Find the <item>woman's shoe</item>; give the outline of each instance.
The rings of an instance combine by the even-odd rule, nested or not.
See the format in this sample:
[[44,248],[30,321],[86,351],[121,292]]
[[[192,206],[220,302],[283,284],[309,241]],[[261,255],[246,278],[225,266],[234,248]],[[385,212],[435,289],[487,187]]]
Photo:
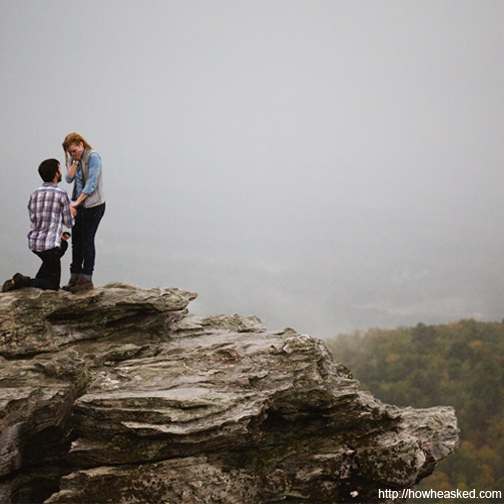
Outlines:
[[77,278],[73,278],[71,277],[68,283],[69,284],[67,284],[63,286],[62,287],[63,290],[69,291],[75,286],[78,279]]
[[68,291],[73,293],[86,291],[94,288],[94,286],[91,280],[88,280],[79,278],[72,287],[69,288]]

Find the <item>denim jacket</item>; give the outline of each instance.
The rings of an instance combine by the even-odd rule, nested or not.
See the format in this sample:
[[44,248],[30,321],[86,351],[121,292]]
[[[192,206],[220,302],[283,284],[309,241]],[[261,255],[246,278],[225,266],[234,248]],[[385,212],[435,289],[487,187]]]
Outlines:
[[[74,177],[70,177],[67,171],[66,180],[69,184],[75,180],[72,198],[74,201],[83,193],[89,195],[82,204],[84,208],[91,208],[99,205],[105,202],[105,195],[103,190],[102,171],[102,165],[100,156],[96,152],[85,148]],[[73,161],[71,158],[67,170],[69,169]]]

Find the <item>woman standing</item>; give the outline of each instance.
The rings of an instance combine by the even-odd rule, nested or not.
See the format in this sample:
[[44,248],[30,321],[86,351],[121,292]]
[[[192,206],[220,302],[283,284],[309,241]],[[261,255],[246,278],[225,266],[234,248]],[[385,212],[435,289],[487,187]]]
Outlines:
[[70,269],[71,275],[69,283],[62,288],[68,291],[77,292],[93,288],[92,277],[95,261],[95,236],[100,222],[105,212],[105,196],[103,190],[101,157],[92,148],[90,144],[78,133],[71,133],[64,138],[63,146],[67,169],[66,179],[68,183],[74,182],[71,206],[77,210],[72,235],[72,261]]

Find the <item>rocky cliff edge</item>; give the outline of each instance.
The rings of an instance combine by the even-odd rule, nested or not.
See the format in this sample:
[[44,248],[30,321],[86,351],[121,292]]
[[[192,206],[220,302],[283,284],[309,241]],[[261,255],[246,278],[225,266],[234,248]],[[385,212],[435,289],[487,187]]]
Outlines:
[[410,488],[433,471],[437,462],[455,451],[459,440],[455,414],[450,406],[425,409],[400,408],[384,404],[359,388],[359,384],[341,364],[336,364],[323,342],[292,330],[268,331],[258,318],[233,315],[198,318],[188,314],[187,306],[197,295],[181,289],[163,288],[144,289],[116,282],[80,295],[27,289],[0,295],[0,502],[93,503],[295,503],[398,502],[380,496],[378,491]]

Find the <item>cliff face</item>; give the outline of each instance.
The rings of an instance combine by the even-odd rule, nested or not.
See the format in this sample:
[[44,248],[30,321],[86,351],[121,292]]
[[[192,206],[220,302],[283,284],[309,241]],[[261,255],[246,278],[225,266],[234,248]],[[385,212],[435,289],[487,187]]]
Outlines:
[[361,390],[344,367],[335,363],[323,342],[289,329],[269,333],[257,317],[225,316],[197,318],[188,314],[187,307],[196,294],[178,289],[142,289],[126,284],[111,284],[77,295],[28,289],[0,295],[0,502],[95,503],[169,502],[174,503],[356,502],[390,502],[379,498],[378,490],[410,488],[433,471],[437,462],[455,450],[459,439],[454,411],[449,406],[418,410],[386,405]]

